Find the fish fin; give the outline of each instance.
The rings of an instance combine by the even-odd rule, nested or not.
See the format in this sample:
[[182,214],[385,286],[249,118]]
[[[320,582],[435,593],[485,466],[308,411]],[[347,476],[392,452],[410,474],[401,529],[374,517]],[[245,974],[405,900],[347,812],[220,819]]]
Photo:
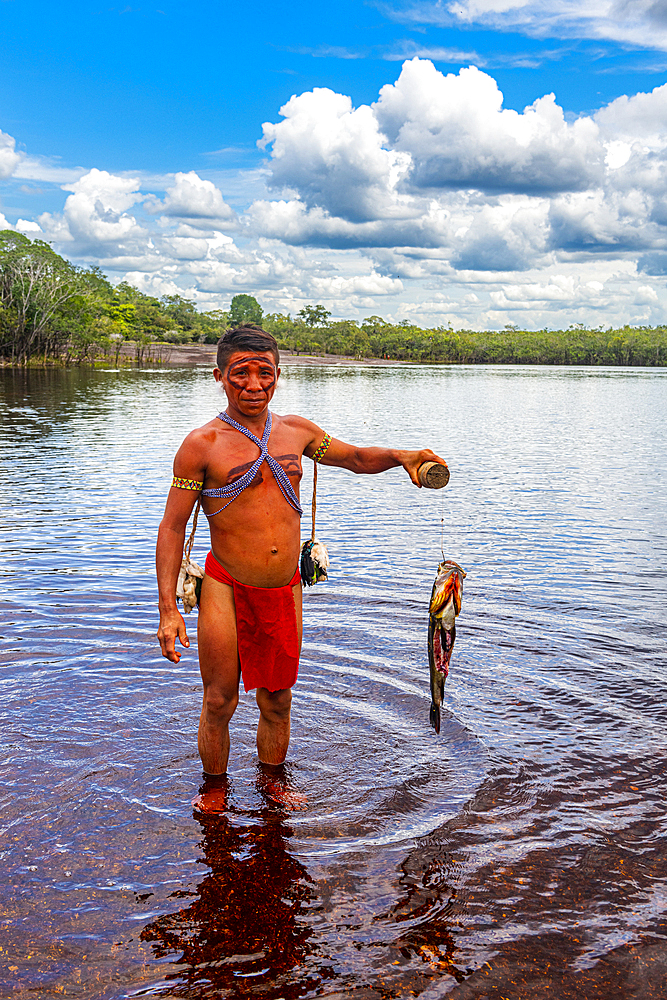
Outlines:
[[440,731],[440,710],[439,706],[432,702],[430,708],[430,713],[429,718],[430,724],[438,735]]

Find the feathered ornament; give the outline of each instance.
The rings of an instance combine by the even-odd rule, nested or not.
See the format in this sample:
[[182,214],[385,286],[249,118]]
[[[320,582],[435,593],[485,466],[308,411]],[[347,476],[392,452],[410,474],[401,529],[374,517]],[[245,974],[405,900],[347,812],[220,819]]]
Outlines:
[[201,501],[199,498],[198,500],[193,519],[193,524],[190,536],[185,546],[176,588],[176,597],[182,601],[184,614],[189,614],[199,603],[202,583],[204,576],[204,569],[191,559],[191,555]]
[[311,586],[328,578],[329,557],[327,547],[320,541],[311,539],[303,543],[301,550],[300,565],[300,575],[304,586]]
[[300,574],[303,585],[309,587],[317,583],[328,579],[328,571],[330,563],[328,551],[326,545],[315,538],[316,496],[317,472],[317,462],[314,463],[312,510],[312,527],[311,538],[302,544],[300,559]]

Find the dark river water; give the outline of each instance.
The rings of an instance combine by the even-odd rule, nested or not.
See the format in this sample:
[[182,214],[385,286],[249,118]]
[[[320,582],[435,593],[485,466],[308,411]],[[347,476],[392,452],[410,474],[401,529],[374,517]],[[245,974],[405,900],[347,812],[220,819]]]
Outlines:
[[[189,622],[193,644],[176,666],[158,653],[153,550],[176,448],[189,429],[213,417],[225,405],[207,369],[0,372],[2,435],[1,769],[0,996],[16,998],[348,998],[612,998],[667,997],[667,572],[667,370],[405,367],[287,368],[272,409],[306,414],[340,438],[359,443],[433,447],[450,461],[451,484],[440,492],[414,489],[400,469],[369,478],[323,467],[318,484],[318,533],[331,549],[331,579],[304,594],[305,646],[294,701],[288,782],[308,800],[304,811],[286,812],[265,796],[255,763],[255,697],[243,694],[232,727],[229,810],[223,815],[199,819],[190,806],[202,778],[195,736],[201,698],[194,613]],[[468,571],[439,737],[428,726],[427,604],[442,548]],[[207,530],[200,526],[194,556],[203,563]],[[309,508],[312,463],[307,461],[302,499]]]

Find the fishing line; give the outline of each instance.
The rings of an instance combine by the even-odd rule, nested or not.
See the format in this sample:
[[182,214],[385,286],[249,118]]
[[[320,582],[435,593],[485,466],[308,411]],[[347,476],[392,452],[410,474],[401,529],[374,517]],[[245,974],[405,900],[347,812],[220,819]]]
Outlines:
[[441,494],[440,507],[441,516],[440,520],[441,528],[440,538],[441,546],[442,561],[445,562],[444,549],[444,494]]

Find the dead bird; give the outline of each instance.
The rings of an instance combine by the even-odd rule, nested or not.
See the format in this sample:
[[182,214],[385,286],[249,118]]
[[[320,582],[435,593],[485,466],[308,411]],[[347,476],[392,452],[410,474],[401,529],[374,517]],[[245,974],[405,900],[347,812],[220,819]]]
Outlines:
[[176,596],[182,601],[184,614],[189,614],[194,607],[198,606],[204,574],[204,570],[195,562],[184,555],[177,582]]
[[463,580],[466,576],[465,571],[453,560],[445,560],[439,564],[431,596],[429,608],[428,649],[430,672],[430,689],[431,693],[430,724],[438,734],[440,730],[440,707],[443,701],[445,681],[448,675],[450,662],[456,634],[455,620],[461,609]]

